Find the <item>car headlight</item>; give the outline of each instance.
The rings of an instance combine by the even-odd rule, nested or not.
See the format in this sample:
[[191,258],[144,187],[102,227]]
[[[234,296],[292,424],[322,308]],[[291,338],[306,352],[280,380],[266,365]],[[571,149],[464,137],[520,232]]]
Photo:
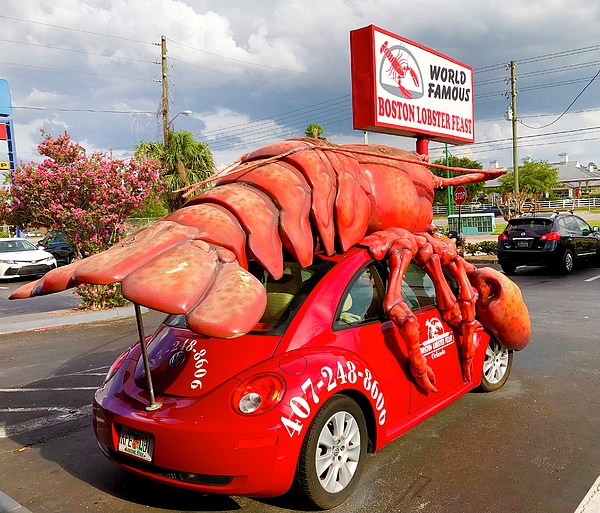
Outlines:
[[273,373],[262,373],[249,378],[240,384],[235,391],[232,399],[234,410],[245,415],[252,414],[257,415],[265,413],[273,409],[281,400],[285,392],[285,383],[282,377]]

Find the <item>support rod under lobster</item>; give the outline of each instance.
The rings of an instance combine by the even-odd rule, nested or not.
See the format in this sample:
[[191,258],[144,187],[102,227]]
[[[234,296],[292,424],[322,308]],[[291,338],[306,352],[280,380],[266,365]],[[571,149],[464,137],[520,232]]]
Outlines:
[[143,323],[140,306],[140,305],[134,302],[134,307],[139,337],[143,360],[144,367],[147,379],[150,403],[146,408],[147,411],[152,411],[161,407],[162,403],[155,401],[154,391],[152,382],[151,373],[147,352]]

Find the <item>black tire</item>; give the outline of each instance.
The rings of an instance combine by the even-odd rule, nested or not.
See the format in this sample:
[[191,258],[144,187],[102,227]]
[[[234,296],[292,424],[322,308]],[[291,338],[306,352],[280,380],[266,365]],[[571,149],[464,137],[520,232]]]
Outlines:
[[503,387],[509,377],[512,368],[513,360],[513,351],[508,349],[500,344],[496,339],[492,337],[488,345],[483,366],[483,371],[482,380],[479,388],[484,392],[492,392]]
[[[313,505],[321,509],[328,509],[336,507],[348,499],[357,486],[364,467],[367,452],[368,438],[366,422],[363,414],[356,402],[344,395],[335,395],[328,400],[316,414],[307,432],[301,449],[296,472],[296,486]],[[317,458],[322,461],[320,474],[317,468]]]
[[558,264],[557,269],[559,273],[567,275],[571,273],[573,269],[574,265],[574,256],[572,250],[567,248]]
[[517,266],[515,262],[510,260],[504,260],[500,262],[501,267],[503,271],[506,275],[512,275],[515,271]]
[[75,256],[73,255],[71,256],[69,256],[67,262],[68,265],[74,262],[75,260]]

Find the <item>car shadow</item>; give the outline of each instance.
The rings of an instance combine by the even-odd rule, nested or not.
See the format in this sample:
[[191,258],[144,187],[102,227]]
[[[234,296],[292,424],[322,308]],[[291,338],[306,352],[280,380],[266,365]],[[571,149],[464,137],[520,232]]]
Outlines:
[[[29,479],[42,480],[43,470],[49,461],[60,468],[58,476],[62,471],[75,478],[78,484],[66,490],[45,489],[40,492],[43,497],[52,496],[54,501],[66,493],[78,495],[78,499],[84,502],[91,497],[98,501],[93,504],[104,504],[104,509],[115,499],[135,504],[160,510],[179,511],[234,511],[245,509],[256,511],[266,511],[284,508],[293,511],[312,511],[295,491],[291,491],[280,497],[254,499],[206,493],[174,487],[128,472],[106,458],[97,445],[92,425],[91,405],[95,388],[101,385],[108,368],[124,349],[136,340],[135,333],[130,332],[67,361],[47,377],[21,385],[20,389],[30,391],[10,395],[10,405],[15,408],[35,404],[62,408],[71,418],[59,423],[48,421],[39,421],[39,428],[20,432],[21,426],[33,423],[41,416],[40,411],[12,416],[1,414],[5,432],[16,432],[10,435],[10,440],[20,448],[12,452],[23,452],[35,448],[39,453],[29,453],[29,458],[34,458],[40,476],[27,475]],[[50,391],[58,388],[73,390],[67,395]],[[72,480],[55,476],[53,482],[66,483]],[[6,392],[0,392],[0,403],[7,399]],[[99,495],[97,491],[110,495],[108,499]]]

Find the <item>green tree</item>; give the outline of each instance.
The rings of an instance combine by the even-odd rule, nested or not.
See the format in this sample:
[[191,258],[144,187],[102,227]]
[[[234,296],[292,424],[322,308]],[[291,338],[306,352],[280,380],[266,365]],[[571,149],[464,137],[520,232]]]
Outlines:
[[[553,188],[559,186],[558,177],[558,168],[552,166],[545,160],[527,162],[519,167],[519,189],[527,192],[530,197],[536,197],[543,193],[551,193]],[[511,193],[514,189],[514,172],[509,172],[500,178],[500,193]]]
[[[448,165],[452,167],[471,169],[482,169],[482,164],[467,157],[462,157],[450,156],[448,160]],[[484,190],[484,182],[476,182],[478,183],[465,184],[468,198],[477,198]],[[437,191],[434,200],[434,204],[447,204],[447,193],[445,188],[441,190]],[[431,168],[431,171],[438,176],[446,177],[448,171]],[[439,158],[432,163],[437,164],[446,165],[446,158]],[[454,173],[450,170],[450,176],[457,176],[463,173]]]
[[321,125],[312,123],[308,125],[305,131],[305,135],[306,137],[319,139],[326,140],[326,138],[322,135],[324,131],[323,127]]
[[[135,154],[136,158],[152,159],[161,162],[164,169],[162,177],[167,183],[167,191],[164,196],[164,201],[169,211],[174,211],[181,207],[185,202],[181,192],[176,192],[177,190],[194,183],[202,181],[210,177],[214,172],[214,160],[207,143],[196,141],[192,133],[188,131],[170,132],[166,145],[160,142],[142,142],[137,145]],[[201,192],[201,188],[197,192]]]

